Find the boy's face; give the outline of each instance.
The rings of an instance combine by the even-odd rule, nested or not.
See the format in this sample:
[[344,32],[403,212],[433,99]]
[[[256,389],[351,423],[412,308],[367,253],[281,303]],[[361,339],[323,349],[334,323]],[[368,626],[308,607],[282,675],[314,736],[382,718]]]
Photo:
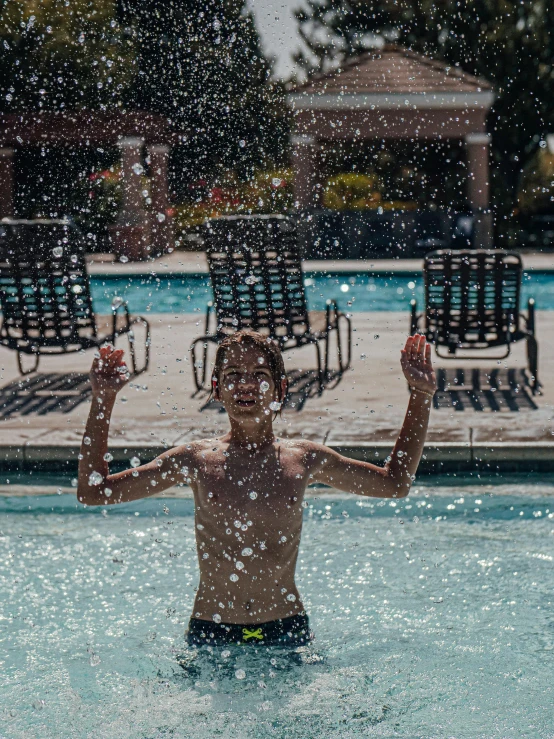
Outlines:
[[237,418],[252,417],[260,417],[272,414],[269,405],[276,399],[276,389],[265,352],[254,346],[247,345],[233,345],[226,350],[223,361],[223,367],[219,377],[215,395],[224,405],[229,416]]

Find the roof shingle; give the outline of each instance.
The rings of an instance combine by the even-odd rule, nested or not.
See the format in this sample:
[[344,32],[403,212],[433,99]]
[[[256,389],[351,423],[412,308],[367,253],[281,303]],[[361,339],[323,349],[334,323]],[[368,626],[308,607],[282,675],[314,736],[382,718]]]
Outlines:
[[395,45],[388,45],[378,50],[372,50],[345,62],[339,69],[316,76],[304,83],[291,89],[290,93],[327,94],[360,94],[455,93],[489,91],[493,88],[489,82],[466,73],[458,68]]

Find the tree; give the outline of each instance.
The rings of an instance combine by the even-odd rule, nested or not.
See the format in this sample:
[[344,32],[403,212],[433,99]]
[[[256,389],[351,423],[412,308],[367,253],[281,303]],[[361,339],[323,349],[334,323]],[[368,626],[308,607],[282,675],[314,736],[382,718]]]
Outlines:
[[271,65],[264,56],[251,13],[245,11],[244,0],[192,0],[182,3],[165,0],[125,0],[121,6],[122,19],[131,27],[139,54],[135,103],[138,107],[164,114],[171,120],[174,130],[183,137],[183,145],[179,147],[175,163],[180,175],[185,172],[189,179],[210,176],[229,168],[237,168],[244,177],[268,160],[277,161],[283,158],[287,128],[283,88],[270,79]]
[[554,4],[549,0],[526,3],[519,0],[402,0],[398,3],[366,2],[359,0],[309,0],[308,10],[297,12],[300,31],[316,61],[302,55],[298,61],[311,72],[323,70],[388,39],[457,66],[470,73],[487,78],[494,84],[497,97],[488,121],[489,130],[493,135],[493,203],[500,214],[506,217],[513,208],[520,174],[546,133],[554,130]]
[[93,3],[84,0],[6,0],[0,12],[0,109],[4,112],[19,112],[32,110],[89,109],[105,109],[109,106],[120,105],[134,75],[132,42],[124,34],[117,21],[115,1],[109,0],[97,0]]

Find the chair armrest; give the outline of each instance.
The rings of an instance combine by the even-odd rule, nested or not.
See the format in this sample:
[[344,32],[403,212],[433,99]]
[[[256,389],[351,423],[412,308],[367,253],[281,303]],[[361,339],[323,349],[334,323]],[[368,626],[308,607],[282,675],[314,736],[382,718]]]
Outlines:
[[[325,330],[328,331],[335,328],[338,324],[338,320],[341,313],[338,307],[337,301],[333,299],[326,299],[326,317]],[[330,314],[333,313],[333,316]]]
[[112,302],[112,342],[114,342],[116,337],[119,333],[117,329],[117,321],[118,311],[123,311],[125,322],[125,332],[129,332],[131,325],[131,319],[127,302],[118,297],[118,299],[114,298]]

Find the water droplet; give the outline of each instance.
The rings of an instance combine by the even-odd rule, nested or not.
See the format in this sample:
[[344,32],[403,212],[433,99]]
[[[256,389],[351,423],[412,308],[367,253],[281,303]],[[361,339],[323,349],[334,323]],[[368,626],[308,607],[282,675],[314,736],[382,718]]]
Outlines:
[[220,624],[222,620],[222,618],[220,614],[214,614],[212,617],[213,620],[216,624]]
[[379,339],[379,334],[375,334],[374,337],[374,339]]
[[115,296],[112,300],[111,307],[114,311],[124,304],[124,302],[125,302],[123,298],[119,296]]
[[365,360],[366,358],[366,354],[362,353],[360,356],[361,361],[362,360]]
[[74,284],[71,289],[74,294],[81,294],[83,290],[82,286],[77,284]]
[[122,263],[126,263],[130,260],[129,259],[126,255],[122,255],[119,257],[119,261]]
[[237,528],[241,528],[242,523],[238,520],[235,520],[234,522],[234,526]]
[[130,463],[133,468],[140,466],[140,460],[137,456],[133,456],[130,460]]
[[113,461],[113,456],[111,453],[107,452],[103,457],[104,461],[109,462]]
[[249,285],[253,285],[257,283],[259,280],[259,278],[253,275],[250,275],[245,278],[245,284]]
[[139,163],[136,163],[132,165],[132,169],[135,174],[138,175],[142,175],[144,171],[144,167]]
[[237,561],[235,566],[239,571],[243,569],[244,569],[244,563],[240,561]]
[[232,574],[231,574],[229,579],[233,582],[234,582],[238,581],[239,577],[234,573]]
[[105,496],[109,498],[112,494],[112,489],[108,487],[106,487],[105,486],[104,491]]
[[84,445],[88,446],[91,444],[91,440],[90,437],[86,436],[83,439],[83,441]]
[[255,500],[258,496],[257,492],[253,491],[250,491],[249,493],[249,497],[253,500]]
[[242,556],[250,556],[253,554],[253,550],[251,548],[247,547],[241,551]]
[[266,393],[269,389],[270,386],[268,382],[264,380],[264,381],[261,382],[260,386],[260,390],[262,393]]
[[221,655],[222,657],[222,658],[226,659],[230,656],[231,652],[228,650],[224,650]]
[[52,253],[54,257],[61,257],[63,254],[63,247],[59,246],[52,248]]
[[90,485],[95,486],[99,485],[103,482],[103,478],[102,474],[97,471],[93,471],[90,475],[88,480],[89,484]]
[[297,601],[296,600],[296,596],[293,594],[291,593],[287,595],[287,600],[291,602]]
[[242,669],[238,669],[235,673],[235,677],[240,680],[241,680],[245,679],[246,675],[245,671]]
[[269,408],[273,411],[278,411],[281,409],[281,405],[283,405],[278,401],[273,401],[269,404]]
[[239,142],[239,146],[242,148],[244,148],[246,144],[245,140],[241,139]]

